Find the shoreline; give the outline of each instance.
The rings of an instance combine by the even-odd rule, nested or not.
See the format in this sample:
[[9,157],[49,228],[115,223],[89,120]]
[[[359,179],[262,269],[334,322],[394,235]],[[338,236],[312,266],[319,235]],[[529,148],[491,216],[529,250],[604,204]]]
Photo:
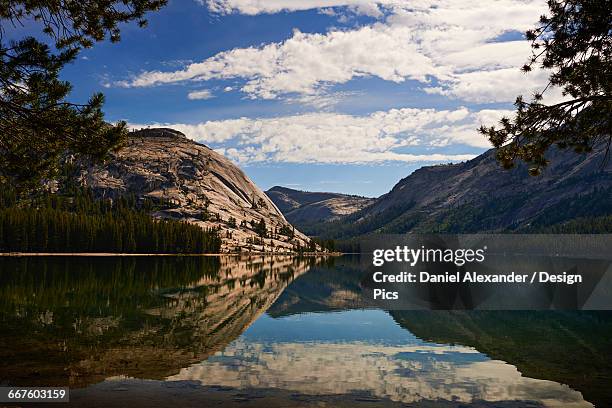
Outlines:
[[300,254],[296,253],[255,252],[227,253],[184,254],[168,253],[161,254],[151,253],[64,253],[34,253],[12,252],[0,253],[0,257],[208,257],[231,256],[252,256],[256,255],[269,256],[306,256],[310,257],[333,256],[341,256],[345,254],[337,252],[331,253],[304,253]]

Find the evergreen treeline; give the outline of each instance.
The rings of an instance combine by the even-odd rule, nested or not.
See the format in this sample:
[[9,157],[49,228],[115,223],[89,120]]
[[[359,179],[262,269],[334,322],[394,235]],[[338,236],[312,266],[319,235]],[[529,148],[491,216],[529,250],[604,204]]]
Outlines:
[[558,234],[608,234],[612,232],[612,215],[607,216],[593,217],[580,217],[566,222],[562,222],[549,226],[539,227],[528,232]]
[[575,233],[607,233],[612,232],[610,220],[612,219],[612,188],[595,188],[592,192],[585,194],[573,196],[560,201],[556,204],[546,209],[532,221],[530,227],[526,232]]
[[0,252],[107,252],[130,253],[210,253],[219,252],[221,241],[217,230],[204,230],[198,226],[174,220],[156,220],[149,215],[154,205],[148,201],[138,202],[133,196],[113,200],[97,200],[90,191],[75,189],[68,194],[55,194],[45,193],[28,203],[18,202],[15,191],[0,185]]

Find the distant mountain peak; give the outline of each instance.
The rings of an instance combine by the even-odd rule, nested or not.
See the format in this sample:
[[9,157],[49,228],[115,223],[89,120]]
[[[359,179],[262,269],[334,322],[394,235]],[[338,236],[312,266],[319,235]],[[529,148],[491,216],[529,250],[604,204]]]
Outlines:
[[297,190],[280,186],[275,186],[265,192],[279,209],[292,224],[297,225],[304,225],[316,222],[334,220],[346,215],[351,214],[364,208],[372,203],[374,199],[346,194],[325,192],[312,192]]
[[534,232],[595,232],[608,228],[608,218],[612,213],[612,161],[606,161],[606,145],[597,146],[588,154],[579,155],[572,151],[553,148],[547,153],[550,163],[539,176],[529,176],[524,162],[511,170],[504,170],[495,158],[495,150],[489,150],[469,161],[456,164],[428,166],[422,167],[398,182],[390,191],[362,210],[344,217],[333,225],[302,225],[303,230],[312,235],[321,235],[324,230],[323,238],[348,238],[377,233],[433,233]]
[[286,192],[304,192],[304,191],[291,188],[277,185],[272,187],[268,190],[267,191]]

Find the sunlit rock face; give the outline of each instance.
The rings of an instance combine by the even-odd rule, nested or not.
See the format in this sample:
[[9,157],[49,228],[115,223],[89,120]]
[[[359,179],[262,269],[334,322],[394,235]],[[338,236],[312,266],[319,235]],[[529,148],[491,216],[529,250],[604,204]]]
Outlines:
[[[156,217],[182,219],[206,228],[220,227],[224,251],[249,250],[253,251],[284,252],[293,249],[295,245],[306,246],[308,239],[297,230],[292,238],[286,235],[278,234],[260,241],[250,222],[264,220],[268,230],[276,231],[284,226],[293,229],[271,200],[231,161],[204,145],[194,142],[181,133],[171,129],[147,129],[131,133],[125,146],[113,155],[107,164],[86,168],[80,175],[83,184],[93,189],[98,197],[114,198],[122,195],[133,194],[140,199],[147,199],[159,204],[162,209],[154,213]],[[229,224],[230,217],[235,220],[235,226]]]
[[[332,339],[325,341],[287,341],[263,340],[255,341],[247,336],[236,341],[206,361],[181,370],[179,374],[169,377],[167,381],[198,381],[204,386],[217,385],[245,390],[276,389],[307,395],[350,395],[357,390],[374,398],[407,404],[434,401],[470,404],[478,400],[491,403],[513,401],[531,401],[534,406],[579,408],[594,406],[584,400],[581,393],[559,383],[525,377],[513,366],[502,361],[490,359],[473,348],[423,342],[415,338],[396,343],[387,341]],[[366,324],[355,311],[342,317],[355,325]],[[309,320],[303,316],[296,319]]]

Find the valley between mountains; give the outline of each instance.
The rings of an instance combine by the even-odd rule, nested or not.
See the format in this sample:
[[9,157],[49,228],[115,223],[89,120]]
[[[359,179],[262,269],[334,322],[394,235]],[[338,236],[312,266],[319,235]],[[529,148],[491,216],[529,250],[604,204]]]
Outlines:
[[[495,159],[495,150],[491,149],[467,162],[422,167],[397,183],[391,191],[375,199],[335,194],[333,207],[325,194],[304,192],[277,187],[266,192],[269,196],[295,226],[308,235],[329,239],[351,239],[377,233],[604,233],[612,231],[612,163],[607,158],[607,147],[603,143],[584,156],[567,150],[551,149],[548,157],[550,163],[540,176],[530,176],[524,164],[510,170],[503,169]],[[346,210],[341,214],[334,208]]]

